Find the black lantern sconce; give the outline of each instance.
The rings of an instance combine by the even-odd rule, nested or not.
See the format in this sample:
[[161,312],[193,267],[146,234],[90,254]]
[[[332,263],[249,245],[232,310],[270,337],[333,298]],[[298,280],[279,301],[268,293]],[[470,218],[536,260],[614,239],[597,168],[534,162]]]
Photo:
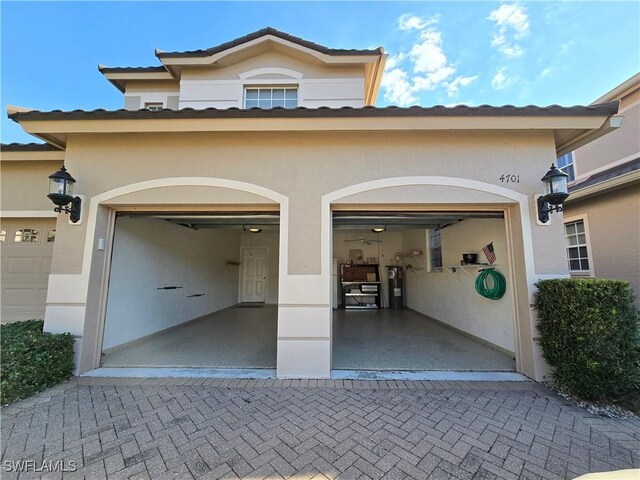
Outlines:
[[73,187],[76,182],[74,178],[68,173],[64,165],[63,165],[60,170],[49,176],[50,184],[48,197],[56,206],[54,209],[55,212],[64,212],[70,215],[70,219],[72,223],[76,223],[80,220],[81,214],[81,198],[77,196],[73,197]]
[[554,212],[562,212],[563,209],[562,204],[569,195],[567,185],[568,175],[560,170],[553,164],[550,169],[541,180],[545,183],[546,189],[546,194],[537,198],[537,202],[538,218],[541,223],[547,223],[549,220],[549,215]]

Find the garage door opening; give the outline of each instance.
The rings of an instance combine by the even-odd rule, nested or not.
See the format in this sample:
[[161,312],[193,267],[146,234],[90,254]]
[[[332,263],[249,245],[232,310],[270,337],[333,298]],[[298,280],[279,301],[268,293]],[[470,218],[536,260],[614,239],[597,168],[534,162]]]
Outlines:
[[[452,211],[401,212],[377,211],[333,211],[333,329],[332,368],[336,370],[378,370],[515,371],[514,296],[509,284],[510,276],[505,221],[503,211]],[[507,287],[503,297],[494,300],[482,296],[475,290],[476,277],[485,269],[494,269],[505,277]],[[492,265],[483,250],[487,245],[496,257]]]
[[193,213],[123,213],[116,216],[102,349],[101,367],[152,367],[263,368],[276,368],[279,237],[279,212]]

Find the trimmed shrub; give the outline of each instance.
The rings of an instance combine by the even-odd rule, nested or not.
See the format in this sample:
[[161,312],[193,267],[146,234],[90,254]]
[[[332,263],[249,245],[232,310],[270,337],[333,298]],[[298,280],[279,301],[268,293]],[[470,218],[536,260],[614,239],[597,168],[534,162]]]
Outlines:
[[4,405],[32,395],[71,377],[73,373],[73,353],[74,339],[70,333],[59,334],[43,333],[43,320],[30,320],[26,321],[0,325],[0,403]]
[[538,327],[541,337],[540,342],[544,358],[551,367],[553,379],[557,386],[571,394],[588,400],[616,400],[640,389],[640,338],[639,315],[634,305],[634,293],[627,282],[604,279],[555,279],[539,281],[536,285],[538,289],[534,303],[538,313]]

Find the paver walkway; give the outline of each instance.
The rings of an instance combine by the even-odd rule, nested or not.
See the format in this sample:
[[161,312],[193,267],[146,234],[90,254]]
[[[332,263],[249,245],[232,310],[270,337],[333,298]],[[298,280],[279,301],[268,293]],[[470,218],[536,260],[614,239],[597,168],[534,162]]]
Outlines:
[[181,379],[117,379],[79,378],[2,410],[2,478],[61,478],[62,473],[16,473],[14,468],[58,461],[67,469],[75,461],[78,471],[64,474],[64,478],[110,479],[225,478],[402,478],[425,479],[458,478],[550,479],[571,478],[587,472],[640,467],[640,421],[602,419],[571,405],[536,383],[356,381],[305,381]]

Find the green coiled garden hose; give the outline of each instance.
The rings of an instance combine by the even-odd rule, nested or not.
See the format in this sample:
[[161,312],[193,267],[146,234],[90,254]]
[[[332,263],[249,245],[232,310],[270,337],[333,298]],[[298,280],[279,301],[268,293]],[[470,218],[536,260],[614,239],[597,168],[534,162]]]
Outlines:
[[[483,297],[495,300],[502,298],[506,290],[506,279],[502,274],[494,269],[483,269],[476,279],[475,284],[476,291]],[[489,279],[491,279],[492,286],[490,286]]]

